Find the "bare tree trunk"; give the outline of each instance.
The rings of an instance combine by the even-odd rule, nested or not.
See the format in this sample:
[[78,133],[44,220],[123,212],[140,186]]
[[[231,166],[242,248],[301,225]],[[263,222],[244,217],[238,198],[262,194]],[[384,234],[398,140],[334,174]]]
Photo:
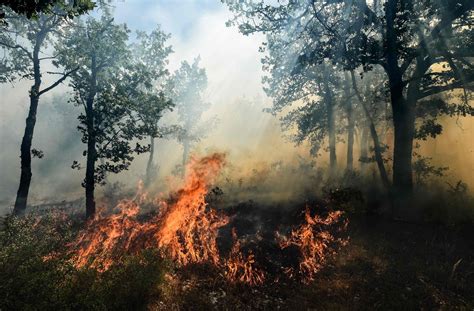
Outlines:
[[362,125],[361,131],[360,150],[360,154],[361,162],[360,166],[361,172],[364,176],[367,172],[367,168],[368,164],[366,161],[368,157],[368,145],[369,129],[366,123],[368,122],[363,122]]
[[154,150],[155,138],[152,136],[150,136],[150,151],[146,169],[145,184],[145,186],[149,186],[151,184],[153,177],[156,173],[155,171],[154,173],[155,168],[154,161]]
[[96,137],[94,121],[94,108],[93,106],[95,97],[97,92],[96,69],[96,59],[95,55],[92,55],[92,64],[91,68],[90,88],[86,103],[86,108],[87,130],[88,135],[87,148],[86,174],[85,181],[86,209],[86,217],[89,219],[95,215],[96,208],[94,195],[95,187],[95,164],[97,159],[96,144]]
[[374,150],[376,162],[378,167],[381,178],[385,188],[390,189],[390,182],[384,165],[381,151],[381,147],[378,135],[372,117],[368,108],[358,89],[357,84],[355,77],[354,71],[351,71],[351,77],[354,90],[358,99],[362,106],[368,122],[370,132],[374,145]]
[[13,211],[15,215],[20,215],[25,212],[27,205],[27,200],[32,176],[31,165],[31,149],[36,117],[37,109],[39,101],[39,97],[33,94],[37,93],[32,86],[30,98],[30,104],[29,113],[26,121],[26,125],[21,145],[21,173],[19,186]]
[[397,105],[393,107],[394,139],[393,173],[393,181],[395,190],[397,195],[405,197],[411,196],[413,189],[412,164],[412,158],[414,134],[414,109],[404,102],[402,105]]
[[186,167],[188,160],[190,145],[188,138],[183,141],[183,150],[182,167],[183,167],[182,172],[182,176],[184,179],[186,172]]
[[348,137],[347,138],[347,159],[346,170],[349,171],[353,170],[353,155],[354,137],[355,119],[354,121],[352,101],[350,99],[350,90],[349,77],[347,72],[345,72],[345,86],[346,108],[347,118],[348,124],[347,133]]
[[336,128],[333,103],[333,94],[330,87],[329,82],[329,76],[327,72],[327,68],[323,65],[324,83],[324,88],[326,109],[328,126],[329,145],[330,171],[330,177],[334,178],[336,174],[337,165],[336,144]]
[[21,169],[20,181],[13,211],[14,215],[20,215],[24,213],[26,209],[29,190],[32,176],[31,163],[31,149],[33,137],[40,94],[41,78],[39,54],[40,48],[44,40],[44,32],[38,33],[32,55],[33,59],[33,63],[34,83],[30,90],[30,105],[24,133],[20,149]]

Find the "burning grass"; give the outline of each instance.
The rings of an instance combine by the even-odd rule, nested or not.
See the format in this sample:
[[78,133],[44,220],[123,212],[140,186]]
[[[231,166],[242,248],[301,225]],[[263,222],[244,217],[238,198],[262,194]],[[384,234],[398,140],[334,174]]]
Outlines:
[[[334,254],[339,247],[345,243],[345,239],[335,237],[332,231],[342,232],[346,224],[341,212],[328,212],[326,216],[311,216],[310,207],[307,206],[303,223],[294,223],[283,231],[290,232],[288,236],[272,228],[264,228],[267,232],[263,240],[258,232],[239,238],[233,222],[235,215],[225,210],[218,210],[209,205],[205,200],[225,163],[225,154],[216,153],[206,157],[192,159],[187,168],[188,173],[182,188],[171,195],[169,200],[155,203],[157,212],[155,216],[144,216],[145,220],[139,220],[140,206],[147,203],[145,194],[140,194],[133,200],[123,200],[116,207],[117,212],[107,215],[100,215],[88,223],[86,227],[70,245],[76,267],[90,266],[104,271],[123,255],[137,253],[144,249],[153,248],[159,249],[165,257],[171,258],[180,267],[192,264],[213,264],[231,282],[240,282],[252,285],[260,285],[265,281],[279,281],[283,273],[290,278],[296,277],[306,282],[311,281],[324,264],[327,256]],[[223,240],[221,232],[231,227],[231,247],[227,254],[219,246],[219,239]],[[275,256],[281,260],[269,260]]]
[[[225,156],[196,159],[188,167],[189,176],[181,189],[171,194],[167,201],[152,199],[140,188],[135,198],[120,201],[114,208],[85,224],[75,218],[59,214],[48,216],[19,218],[9,217],[0,228],[0,309],[68,309],[198,310],[339,309],[397,309],[402,305],[410,309],[472,309],[474,302],[472,276],[474,272],[472,230],[459,231],[430,224],[412,224],[385,220],[375,216],[358,218],[361,214],[351,214],[351,224],[336,208],[341,202],[331,203],[341,196],[335,192],[326,198],[284,207],[266,206],[251,201],[229,206],[222,206],[210,196],[215,179],[225,162]],[[157,213],[146,213],[151,206]],[[348,234],[352,242],[346,246]]]

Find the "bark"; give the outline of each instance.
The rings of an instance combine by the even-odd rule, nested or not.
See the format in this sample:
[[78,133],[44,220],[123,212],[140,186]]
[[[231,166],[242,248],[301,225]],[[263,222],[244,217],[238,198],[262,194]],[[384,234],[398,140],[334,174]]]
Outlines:
[[[391,93],[394,97],[391,99],[397,104],[392,106],[394,129],[394,157],[393,180],[396,193],[402,197],[410,197],[413,191],[413,179],[412,164],[413,144],[415,132],[415,123],[416,115],[415,111],[417,100],[419,96],[420,79],[415,79],[408,86],[406,100],[403,96],[401,89],[396,89]],[[418,76],[424,73],[429,66],[419,57],[417,61],[417,65],[414,74]]]
[[347,138],[347,157],[346,170],[349,171],[353,170],[353,155],[354,137],[355,119],[354,121],[352,101],[350,99],[350,89],[349,78],[347,72],[345,74],[345,85],[346,107],[347,119],[348,123],[347,132],[348,137]]
[[412,167],[412,154],[414,134],[414,108],[405,103],[394,107],[393,108],[394,137],[393,178],[394,188],[397,194],[404,196],[407,195],[411,195],[413,190]]
[[150,137],[150,151],[146,169],[145,186],[149,186],[152,181],[153,177],[156,173],[155,171],[154,173],[155,168],[154,161],[154,150],[155,138],[151,136]]
[[402,79],[402,73],[398,63],[397,36],[395,27],[397,7],[397,0],[389,0],[386,5],[386,34],[387,52],[385,69],[389,79],[391,104],[392,108],[394,131],[393,175],[393,185],[396,195],[400,197],[405,197],[410,196],[413,190],[412,169],[412,165],[411,161],[412,155],[412,146],[414,134],[414,111],[413,106],[410,106],[403,94],[404,87]]
[[[20,149],[21,155],[20,154],[21,162],[21,172],[20,181],[13,212],[16,215],[20,215],[25,212],[27,205],[27,200],[32,176],[31,165],[31,150],[32,142],[36,120],[36,116],[39,100],[39,96],[30,95],[30,106],[28,116],[26,120],[26,125]],[[35,92],[32,86],[31,93]]]
[[184,179],[186,172],[186,167],[188,160],[189,153],[190,147],[190,143],[188,139],[185,139],[183,142],[183,153],[182,164],[183,168],[182,172],[182,176]]
[[368,145],[369,129],[366,123],[368,122],[363,122],[362,125],[360,143],[360,157],[362,160],[360,166],[361,172],[364,176],[367,172],[368,162],[367,164],[366,160],[368,157]]
[[96,208],[94,195],[95,187],[95,165],[97,157],[96,146],[96,135],[94,127],[94,108],[93,106],[95,97],[97,92],[96,61],[95,55],[93,55],[91,61],[92,61],[90,83],[89,87],[90,87],[88,96],[86,100],[86,111],[87,133],[88,136],[87,145],[86,175],[85,180],[86,210],[86,217],[89,219],[95,215]]
[[390,182],[384,165],[380,142],[373,119],[367,106],[358,89],[355,77],[354,71],[351,71],[351,76],[353,88],[359,101],[362,106],[368,122],[370,132],[374,145],[374,152],[377,165],[380,175],[383,184],[386,189],[390,189]]
[[326,68],[323,68],[324,78],[324,90],[325,96],[324,100],[326,105],[327,115],[328,128],[329,144],[330,170],[330,176],[335,178],[337,166],[336,143],[336,128],[333,103],[333,94],[329,84],[329,77]]
[[20,181],[13,211],[14,215],[20,215],[24,213],[26,209],[29,190],[32,176],[31,163],[31,149],[33,137],[40,94],[40,87],[42,82],[41,77],[39,54],[41,46],[45,38],[45,33],[42,31],[38,33],[32,55],[33,61],[34,84],[32,86],[30,90],[30,105],[28,115],[26,119],[26,125],[20,149],[21,169]]

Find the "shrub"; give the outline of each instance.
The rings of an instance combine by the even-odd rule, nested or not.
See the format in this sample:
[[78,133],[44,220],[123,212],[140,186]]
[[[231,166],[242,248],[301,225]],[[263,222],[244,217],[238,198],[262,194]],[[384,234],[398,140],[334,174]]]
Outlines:
[[75,268],[72,264],[71,255],[67,250],[67,245],[75,235],[70,220],[65,217],[49,216],[38,218],[29,217],[21,218],[9,216],[4,222],[0,234],[0,310],[41,310],[45,309],[64,310],[80,310],[84,309],[107,310],[144,310],[150,302],[160,296],[164,275],[168,266],[161,258],[156,251],[148,250],[136,255],[129,255],[114,264],[105,272],[99,272],[91,268]]

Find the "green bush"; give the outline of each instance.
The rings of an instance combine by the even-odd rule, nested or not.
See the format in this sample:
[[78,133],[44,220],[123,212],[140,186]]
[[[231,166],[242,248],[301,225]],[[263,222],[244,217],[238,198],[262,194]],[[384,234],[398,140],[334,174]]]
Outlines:
[[45,216],[40,220],[30,217],[23,218],[7,217],[0,231],[0,310],[86,310],[144,310],[152,300],[159,298],[167,266],[156,251],[150,250],[144,251],[137,255],[126,256],[112,265],[106,272],[100,272],[88,267],[77,269],[72,265],[71,256],[67,251],[67,244],[74,236],[70,221],[63,217]]

